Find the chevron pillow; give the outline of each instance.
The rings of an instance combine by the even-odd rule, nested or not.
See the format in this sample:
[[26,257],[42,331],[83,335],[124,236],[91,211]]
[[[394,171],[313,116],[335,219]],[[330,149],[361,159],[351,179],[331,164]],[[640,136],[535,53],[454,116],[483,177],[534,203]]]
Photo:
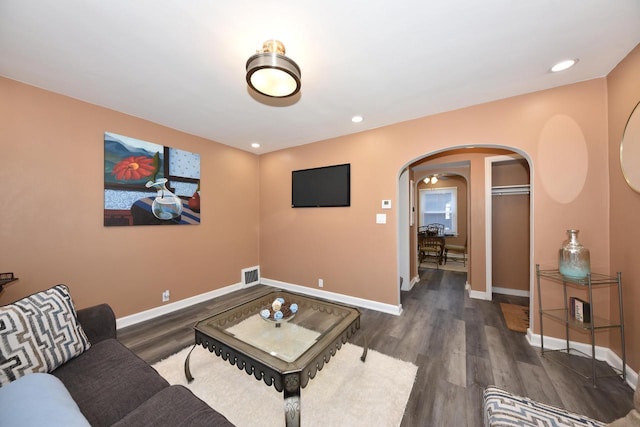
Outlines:
[[12,304],[0,307],[0,387],[30,373],[37,372],[48,373],[69,360],[79,355],[90,347],[88,339],[76,317],[76,312],[68,288],[64,285],[59,285],[24,298]]
[[541,426],[550,427],[605,427],[605,423],[556,407],[544,404],[525,397],[518,396],[493,386],[488,386],[484,392],[484,426],[489,427],[537,427]]

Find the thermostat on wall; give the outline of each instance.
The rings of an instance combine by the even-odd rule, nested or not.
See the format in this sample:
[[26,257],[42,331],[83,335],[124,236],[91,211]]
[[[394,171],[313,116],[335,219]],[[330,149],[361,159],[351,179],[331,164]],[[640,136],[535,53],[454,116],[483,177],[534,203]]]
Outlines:
[[381,204],[382,209],[391,209],[391,200],[387,200],[382,200],[382,206]]

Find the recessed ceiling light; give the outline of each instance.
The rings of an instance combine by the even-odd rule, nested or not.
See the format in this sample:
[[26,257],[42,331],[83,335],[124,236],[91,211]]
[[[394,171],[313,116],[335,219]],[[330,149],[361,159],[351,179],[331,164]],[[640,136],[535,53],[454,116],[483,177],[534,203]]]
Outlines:
[[256,148],[260,148],[261,145],[258,143],[255,142],[251,144],[251,147]]
[[365,119],[362,116],[358,115],[354,116],[351,119],[353,123],[360,123]]
[[563,71],[575,65],[578,61],[578,59],[567,59],[569,60],[564,60],[557,63],[552,67],[550,68],[551,72],[558,72]]

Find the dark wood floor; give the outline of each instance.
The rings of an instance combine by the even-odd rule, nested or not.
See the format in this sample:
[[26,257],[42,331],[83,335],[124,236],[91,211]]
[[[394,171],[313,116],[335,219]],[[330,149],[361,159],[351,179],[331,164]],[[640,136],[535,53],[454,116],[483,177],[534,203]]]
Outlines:
[[[616,377],[600,379],[597,388],[593,388],[590,382],[545,357],[527,343],[524,334],[507,329],[498,304],[500,297],[496,295],[493,302],[470,299],[464,289],[466,273],[427,269],[421,271],[421,281],[410,291],[402,294],[403,313],[400,317],[362,308],[361,329],[352,339],[353,344],[362,345],[362,338],[366,336],[371,349],[414,363],[419,367],[416,379],[401,426],[482,426],[482,390],[489,385],[497,385],[512,392],[608,422],[625,415],[632,406],[633,390]],[[234,305],[251,295],[263,294],[271,289],[261,285],[252,287],[143,323],[120,330],[117,335],[121,341],[149,363],[154,363],[191,344],[194,336],[192,328],[196,321],[215,311]]]

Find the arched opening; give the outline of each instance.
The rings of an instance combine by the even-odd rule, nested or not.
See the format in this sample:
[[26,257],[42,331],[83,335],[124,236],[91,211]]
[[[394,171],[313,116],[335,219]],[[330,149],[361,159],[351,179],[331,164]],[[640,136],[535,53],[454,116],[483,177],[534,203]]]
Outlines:
[[[456,232],[451,233],[450,240],[459,243],[467,243],[467,286],[470,297],[491,300],[493,290],[529,296],[533,285],[533,206],[531,201],[532,165],[528,154],[512,147],[489,145],[468,145],[427,153],[406,163],[400,172],[399,185],[398,259],[401,285],[399,289],[399,302],[402,290],[410,290],[420,279],[417,243],[417,232],[420,225],[418,195],[422,180],[427,177],[439,174],[447,179],[440,186],[447,186],[448,182],[464,183],[464,203],[458,203],[459,207],[465,207],[467,211],[458,215]],[[500,197],[502,202],[515,194],[524,196],[517,204],[522,206],[522,200],[526,200],[526,210],[519,209],[520,222],[526,224],[525,239],[520,239],[519,244],[525,246],[523,259],[519,259],[520,277],[524,274],[524,286],[521,282],[515,287],[510,283],[497,282],[493,279],[504,276],[504,271],[495,271],[494,262],[509,266],[514,265],[513,260],[506,262],[504,256],[494,256],[494,240],[506,234],[494,225],[495,219],[492,199]],[[519,169],[520,179],[511,183],[504,181],[505,169]],[[501,205],[496,213],[513,220]],[[492,187],[509,187],[499,193]],[[505,246],[501,240],[498,248]],[[517,200],[512,197],[509,202]],[[519,188],[519,192],[511,188]],[[495,167],[500,165],[500,171]]]

